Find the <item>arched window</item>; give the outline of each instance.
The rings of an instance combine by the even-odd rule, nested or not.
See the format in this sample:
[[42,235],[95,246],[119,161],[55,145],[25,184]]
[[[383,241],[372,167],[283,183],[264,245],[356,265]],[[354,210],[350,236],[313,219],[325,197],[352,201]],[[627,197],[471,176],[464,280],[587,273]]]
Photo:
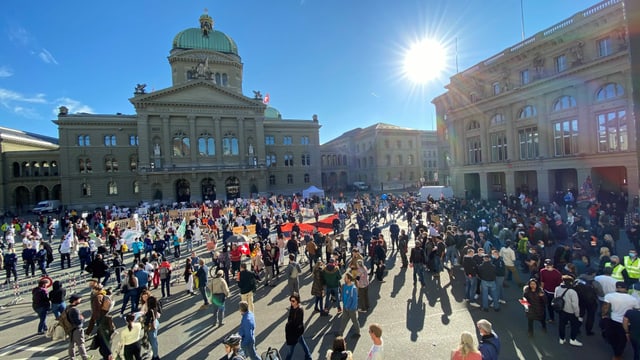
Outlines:
[[215,141],[213,137],[207,133],[202,133],[198,139],[198,150],[200,156],[215,156]]
[[596,95],[596,101],[603,101],[623,96],[624,94],[624,88],[617,83],[608,83],[597,90]]
[[26,177],[32,176],[31,171],[31,167],[29,163],[30,162],[23,162],[21,166],[23,176],[28,176]]
[[222,81],[221,85],[224,86],[228,86],[228,75],[225,73],[223,73],[222,76]]
[[17,162],[13,162],[12,167],[13,173],[13,177],[15,177],[16,178],[21,177],[21,171],[20,164]]
[[[82,173],[92,173],[92,167],[91,160],[88,158],[81,158],[78,160],[79,164],[79,172]],[[56,165],[55,168],[53,163],[52,162],[52,168],[58,169]]]
[[91,192],[91,188],[90,184],[86,183],[83,183],[81,186],[81,196],[85,197],[89,197],[93,194]]
[[407,161],[407,165],[411,166],[414,165],[414,156],[410,154],[409,156],[408,154]]
[[105,159],[105,171],[108,172],[118,172],[119,170],[119,166],[117,161],[115,157],[111,156],[107,156]]
[[115,181],[110,181],[108,184],[108,195],[116,195],[118,194],[118,190],[117,185]]
[[40,176],[40,164],[37,162],[32,162],[32,167],[33,175],[36,176]]
[[524,119],[533,117],[537,116],[537,112],[535,107],[531,105],[526,105],[520,110],[518,118],[520,119]]
[[82,134],[83,135],[79,135],[77,139],[78,141],[78,146],[84,147],[86,146],[90,146],[90,137],[91,136]]
[[[302,166],[310,166],[310,154],[302,154],[301,157],[301,162]],[[340,157],[337,158],[340,159]]]
[[501,113],[497,113],[492,117],[490,122],[492,126],[493,125],[499,125],[504,123],[505,122],[505,118],[504,117]]
[[266,166],[269,167],[275,167],[277,162],[277,159],[275,154],[267,154],[266,157]]
[[347,156],[345,155],[343,155],[343,163],[342,161],[343,166],[347,166],[348,165],[347,162]]
[[42,169],[42,175],[45,176],[50,176],[50,167],[48,162],[47,161],[43,161],[41,165]]
[[130,156],[130,170],[132,171],[136,171],[137,169],[138,163],[138,159],[136,154],[134,154]]
[[291,154],[285,154],[284,157],[284,166],[287,167],[292,167],[294,163],[293,155]]
[[189,156],[190,152],[190,140],[187,135],[180,131],[176,133],[172,139],[173,155],[175,157],[184,157]]
[[139,194],[139,183],[136,179],[134,182],[133,180],[133,193],[135,194]]
[[576,102],[574,97],[568,95],[564,95],[559,98],[554,102],[553,106],[553,110],[554,112],[561,111],[569,109],[577,107],[576,106]]
[[52,161],[51,164],[51,175],[54,176],[58,176],[58,168],[57,163],[56,161]]
[[307,173],[305,173],[304,176],[304,183],[310,183],[310,175]]
[[480,125],[478,121],[474,120],[470,121],[467,127],[467,130],[472,130],[481,128],[480,127]]

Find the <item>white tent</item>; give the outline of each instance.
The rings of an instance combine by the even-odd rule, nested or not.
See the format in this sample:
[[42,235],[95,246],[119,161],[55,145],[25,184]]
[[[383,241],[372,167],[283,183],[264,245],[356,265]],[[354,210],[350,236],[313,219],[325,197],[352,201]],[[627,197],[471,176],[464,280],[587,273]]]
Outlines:
[[302,195],[303,193],[303,198],[309,198],[315,196],[322,198],[324,197],[324,190],[318,188],[312,185],[308,188],[304,190],[303,189]]

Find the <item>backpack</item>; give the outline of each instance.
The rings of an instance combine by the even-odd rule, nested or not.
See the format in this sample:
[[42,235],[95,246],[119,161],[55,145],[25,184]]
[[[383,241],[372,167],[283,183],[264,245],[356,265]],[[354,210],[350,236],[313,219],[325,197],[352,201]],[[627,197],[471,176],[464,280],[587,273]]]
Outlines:
[[71,336],[72,331],[77,327],[70,322],[69,317],[69,307],[67,307],[60,315],[58,321],[58,325],[62,327],[66,335]]
[[289,265],[292,267],[290,275],[290,278],[293,279],[297,278],[299,274],[298,267],[295,265]]
[[167,279],[169,275],[170,272],[168,268],[163,266],[164,267],[160,267],[159,272],[160,279]]
[[569,289],[568,287],[562,294],[560,297],[554,297],[551,302],[551,307],[552,307],[554,311],[559,312],[563,310],[565,303],[564,299],[563,298]]
[[101,305],[101,310],[103,310],[107,312],[107,313],[111,312],[115,305],[109,295],[103,295],[103,297]]

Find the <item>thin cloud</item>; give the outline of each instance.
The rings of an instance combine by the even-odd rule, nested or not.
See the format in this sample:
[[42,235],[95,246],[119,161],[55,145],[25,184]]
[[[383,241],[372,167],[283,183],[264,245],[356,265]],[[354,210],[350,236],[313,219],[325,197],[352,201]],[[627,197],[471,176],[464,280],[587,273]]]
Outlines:
[[376,92],[371,92],[371,95],[374,97],[379,98],[380,96],[375,93]]
[[23,27],[17,25],[11,27],[8,32],[8,36],[10,41],[17,43],[23,46],[28,46],[32,39],[32,38],[28,31]]
[[21,102],[43,104],[47,103],[46,97],[45,99],[45,94],[40,93],[33,96],[26,96],[20,93],[11,90],[0,88],[0,103],[4,105],[9,104],[15,102]]
[[27,118],[31,119],[35,119],[40,118],[40,116],[36,109],[30,107],[16,106],[13,108],[13,112],[18,115]]
[[56,65],[58,65],[58,63],[54,56],[50,53],[47,49],[43,48],[38,55],[41,60],[47,64],[52,63]]
[[66,97],[62,97],[55,100],[56,108],[52,109],[52,113],[57,116],[59,112],[58,106],[66,106],[69,110],[69,114],[78,113],[96,113],[90,106],[83,103],[77,100]]
[[0,66],[0,78],[4,78],[13,76],[13,70],[6,66]]

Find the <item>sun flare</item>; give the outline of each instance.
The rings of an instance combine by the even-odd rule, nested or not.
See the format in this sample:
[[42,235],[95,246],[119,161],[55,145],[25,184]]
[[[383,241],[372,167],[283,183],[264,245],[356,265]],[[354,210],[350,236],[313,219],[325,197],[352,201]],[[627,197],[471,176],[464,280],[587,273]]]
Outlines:
[[418,83],[426,83],[436,78],[445,70],[446,64],[446,51],[442,44],[432,39],[425,39],[411,45],[410,49],[405,53],[404,62],[404,75],[413,82]]

